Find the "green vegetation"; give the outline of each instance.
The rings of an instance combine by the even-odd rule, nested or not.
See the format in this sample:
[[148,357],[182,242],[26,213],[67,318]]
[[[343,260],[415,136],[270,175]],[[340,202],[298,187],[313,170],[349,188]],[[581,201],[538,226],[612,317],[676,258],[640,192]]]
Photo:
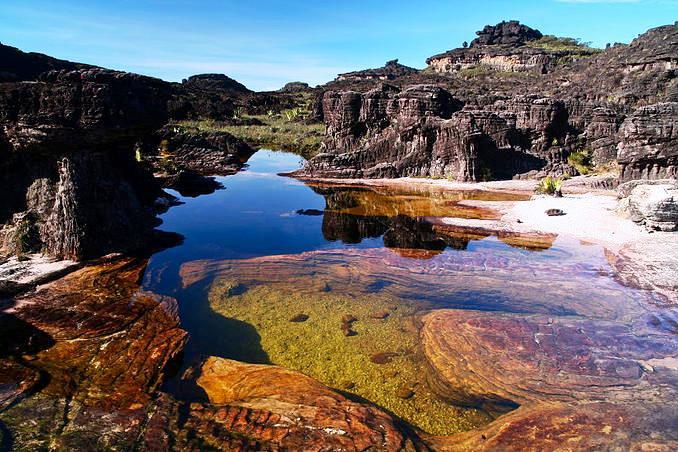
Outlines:
[[26,253],[33,251],[33,245],[35,241],[35,231],[31,219],[29,215],[24,215],[16,220],[15,226],[11,236],[11,247],[14,253],[18,258],[20,260],[24,260]]
[[184,121],[180,123],[181,126],[195,128],[201,131],[212,131],[227,132],[249,143],[253,146],[287,151],[296,153],[307,159],[315,156],[318,152],[325,133],[325,124],[313,123],[311,124],[294,120],[288,120],[287,116],[294,116],[288,111],[280,114],[250,116],[244,117],[258,120],[259,124],[253,124],[233,125],[228,123],[211,120]]
[[[457,407],[446,402],[432,393],[425,380],[425,361],[418,348],[418,329],[416,319],[417,303],[378,293],[356,296],[331,290],[305,291],[288,283],[248,285],[246,291],[234,291],[232,287],[242,287],[235,276],[215,280],[209,294],[210,308],[226,318],[255,327],[261,349],[271,363],[299,371],[316,379],[329,386],[366,399],[390,411],[428,432],[435,434],[452,434],[486,424],[490,419],[478,410]],[[232,345],[241,353],[243,348],[254,347],[250,340]],[[255,361],[263,352],[252,352]]]
[[603,50],[590,47],[590,42],[582,42],[579,38],[559,37],[551,35],[547,35],[538,40],[529,42],[526,44],[531,47],[552,51],[568,51],[585,53],[589,53],[591,54],[600,52]]
[[592,165],[591,154],[589,150],[584,149],[584,150],[576,152],[570,154],[567,159],[569,165],[575,168],[580,174],[585,175],[589,174],[593,170]]
[[562,196],[562,191],[561,191],[563,179],[561,178],[557,178],[550,176],[548,176],[542,179],[541,179],[535,191],[542,194],[547,194],[557,196]]
[[461,69],[456,74],[461,77],[467,78],[488,77],[493,77],[509,79],[512,78],[522,78],[529,77],[529,71],[504,71],[493,69],[492,67],[483,65],[478,65],[472,67]]

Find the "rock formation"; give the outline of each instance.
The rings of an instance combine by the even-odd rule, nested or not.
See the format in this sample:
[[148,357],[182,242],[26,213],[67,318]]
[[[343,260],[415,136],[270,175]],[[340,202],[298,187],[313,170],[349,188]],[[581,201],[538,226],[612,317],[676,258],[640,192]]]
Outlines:
[[516,21],[500,22],[494,26],[488,25],[482,30],[477,32],[478,37],[472,41],[469,48],[459,48],[428,58],[426,62],[433,71],[444,73],[450,73],[477,68],[484,68],[504,72],[531,72],[542,74],[553,71],[560,62],[583,56],[590,56],[595,51],[584,46],[577,46],[575,41],[567,41],[570,45],[566,50],[564,45],[553,48],[543,45],[539,45],[543,36],[539,31],[523,25]]
[[141,136],[161,126],[167,119],[168,84],[157,79],[100,69],[86,69],[74,71],[54,71],[43,74],[38,81],[0,84],[0,151],[4,156],[0,164],[0,181],[8,190],[0,209],[0,222],[24,233],[9,240],[26,246],[23,252],[41,250],[58,257],[80,259],[144,246],[152,229],[156,224],[154,202],[162,193],[152,176],[135,162],[133,144]]
[[397,59],[386,62],[384,66],[380,68],[370,69],[339,74],[336,81],[347,81],[354,82],[358,81],[375,80],[382,81],[391,80],[408,75],[417,74],[419,70],[400,64]]
[[430,380],[439,392],[456,401],[473,405],[482,404],[500,410],[520,407],[482,429],[445,438],[436,438],[437,446],[444,450],[501,449],[514,446],[518,440],[523,448],[540,449],[560,446],[565,443],[574,448],[614,447],[623,449],[670,448],[675,445],[675,436],[671,426],[676,418],[675,408],[665,403],[675,398],[675,348],[666,337],[671,334],[640,320],[629,324],[575,319],[449,310],[441,310],[425,315],[422,336],[426,356],[431,367]]
[[[541,37],[537,32],[512,21],[483,30],[469,48],[457,49],[429,60],[430,66],[440,65],[445,77],[428,72],[400,77],[380,87],[375,82],[335,83],[327,85],[322,102],[322,116],[327,126],[326,139],[319,155],[310,162],[305,173],[314,177],[373,177],[429,176],[468,181],[578,174],[576,167],[569,164],[568,157],[576,152],[588,155],[593,165],[620,164],[622,180],[675,177],[676,116],[674,79],[677,65],[678,26],[665,26],[650,30],[627,45],[618,45],[604,51],[597,51],[555,38]],[[523,65],[533,57],[544,52],[555,57],[545,63],[538,57],[533,63],[543,65],[535,72]],[[532,71],[520,76],[504,76],[505,71]],[[482,66],[490,71],[486,72],[459,71]],[[462,58],[450,70],[447,58]]]
[[311,176],[328,177],[385,177],[418,176],[448,177],[456,180],[471,181],[510,177],[539,170],[563,174],[573,171],[566,166],[573,139],[567,120],[567,111],[563,103],[556,100],[534,96],[524,96],[499,100],[481,110],[474,105],[467,108],[446,89],[430,85],[416,85],[402,90],[390,85],[384,85],[367,93],[345,92],[326,92],[323,100],[324,116],[327,126],[327,136],[321,153],[310,162],[305,172]]

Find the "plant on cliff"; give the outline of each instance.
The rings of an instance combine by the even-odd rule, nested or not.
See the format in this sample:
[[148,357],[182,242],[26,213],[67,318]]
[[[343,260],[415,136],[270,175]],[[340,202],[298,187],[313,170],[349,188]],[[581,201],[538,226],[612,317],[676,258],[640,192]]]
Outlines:
[[584,150],[572,153],[568,156],[567,160],[568,164],[576,169],[580,174],[585,175],[591,172],[592,169],[591,152],[585,149]]
[[552,195],[557,197],[561,197],[562,193],[561,189],[563,180],[560,178],[556,178],[551,176],[547,176],[541,179],[535,191],[538,193]]
[[530,47],[553,51],[575,51],[589,53],[596,53],[601,51],[601,49],[594,48],[590,46],[591,42],[583,42],[580,38],[558,37],[551,35],[547,35],[538,40],[530,41],[527,45]]

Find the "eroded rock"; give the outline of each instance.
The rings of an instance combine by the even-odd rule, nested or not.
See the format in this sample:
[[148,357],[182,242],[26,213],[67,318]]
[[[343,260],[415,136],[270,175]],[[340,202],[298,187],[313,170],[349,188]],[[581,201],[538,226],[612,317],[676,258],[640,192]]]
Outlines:
[[235,361],[211,357],[204,363],[198,383],[207,393],[217,412],[212,422],[235,433],[239,433],[268,447],[295,448],[308,448],[361,450],[372,447],[385,450],[414,450],[418,440],[403,432],[389,416],[375,408],[351,401],[322,385],[315,380],[300,373],[275,366],[243,364]]

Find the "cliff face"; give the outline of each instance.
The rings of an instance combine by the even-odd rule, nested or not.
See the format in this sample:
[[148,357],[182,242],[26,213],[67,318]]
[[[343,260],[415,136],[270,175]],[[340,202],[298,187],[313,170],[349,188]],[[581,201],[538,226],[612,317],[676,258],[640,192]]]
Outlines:
[[417,176],[449,177],[458,180],[469,181],[509,177],[546,168],[560,173],[568,171],[565,162],[571,139],[564,103],[552,99],[527,96],[498,100],[481,109],[477,105],[465,106],[449,92],[439,87],[428,85],[417,85],[401,91],[393,86],[385,85],[367,93],[343,92],[327,92],[324,98],[324,115],[327,126],[327,138],[323,146],[332,152],[321,153],[308,164],[307,172],[314,176],[351,177],[384,177]]
[[565,47],[564,42],[552,38],[542,41],[544,37],[540,31],[521,24],[516,21],[508,21],[492,26],[488,25],[482,30],[477,32],[478,37],[471,42],[470,47],[454,49],[427,59],[427,63],[431,70],[441,73],[455,73],[460,71],[481,68],[503,72],[530,72],[541,74],[553,71],[560,62],[590,55],[595,51],[587,47],[576,45],[576,41],[567,41],[570,45]]
[[[678,25],[652,29],[627,46],[619,45],[579,61],[571,61],[554,69],[518,76],[502,76],[501,70],[514,71],[521,62],[508,57],[512,68],[502,68],[498,59],[493,71],[475,76],[453,71],[444,77],[430,72],[398,79],[393,86],[369,87],[356,83],[353,90],[337,85],[323,95],[322,116],[327,124],[327,135],[320,155],[308,163],[305,173],[317,177],[381,177],[422,176],[445,177],[466,181],[576,174],[578,170],[568,164],[568,156],[575,152],[587,153],[596,166],[619,162],[622,179],[675,177],[677,144],[675,135],[677,86],[675,82],[678,63]],[[534,57],[536,49],[528,45],[541,36],[518,24],[507,23],[484,29],[469,48],[452,51],[456,55],[495,57],[509,47],[524,59]],[[468,64],[479,65],[477,58]],[[447,108],[440,103],[447,98]]]
[[155,199],[162,193],[150,174],[135,161],[134,144],[138,137],[162,125],[167,119],[168,84],[157,79],[100,69],[85,69],[73,71],[53,71],[42,75],[37,82],[0,83],[0,179],[3,187],[8,187],[4,201],[0,206],[0,224],[5,224],[0,235],[3,250],[20,254],[39,250],[58,257],[80,259],[118,251],[130,250],[142,246],[157,223],[153,206]]

